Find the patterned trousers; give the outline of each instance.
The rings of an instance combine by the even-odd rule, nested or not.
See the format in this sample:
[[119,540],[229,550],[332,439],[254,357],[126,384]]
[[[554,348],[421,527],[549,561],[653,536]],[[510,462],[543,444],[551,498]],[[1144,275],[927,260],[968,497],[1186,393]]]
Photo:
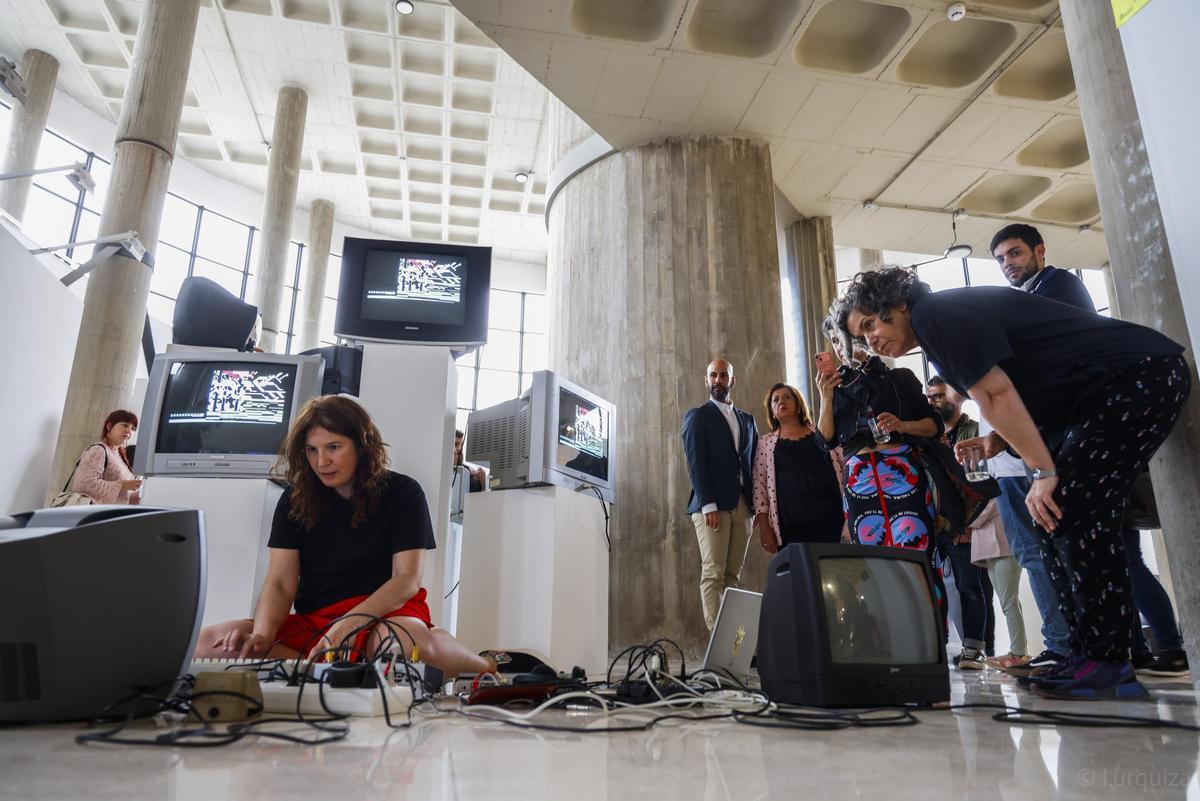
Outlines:
[[1053,495],[1063,514],[1055,531],[1048,533],[1039,527],[1044,561],[1059,600],[1059,607],[1070,625],[1072,650],[1093,659],[1117,662],[1128,660],[1133,616],[1137,614],[1133,603],[1126,555],[1122,538],[1122,516],[1138,471],[1144,468],[1178,419],[1191,387],[1190,371],[1182,357],[1148,357],[1120,372],[1111,374],[1104,386],[1082,401],[1066,431],[1054,459],[1060,482]]

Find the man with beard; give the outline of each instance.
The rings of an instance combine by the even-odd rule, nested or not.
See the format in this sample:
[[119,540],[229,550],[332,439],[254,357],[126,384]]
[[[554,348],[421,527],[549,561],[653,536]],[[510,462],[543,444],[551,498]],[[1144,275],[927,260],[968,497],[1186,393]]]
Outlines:
[[[986,571],[972,563],[969,531],[952,534],[938,534],[937,546],[951,563],[955,586],[958,591],[962,613],[960,632],[963,640],[963,650],[956,662],[959,670],[984,670],[984,657],[993,655],[995,621],[991,606],[993,590]],[[946,438],[951,447],[958,441],[979,436],[979,424],[962,411],[961,406],[964,399],[939,376],[934,375],[927,382],[927,398],[931,406],[943,420],[946,430]]]
[[724,588],[737,586],[750,535],[752,478],[751,469],[758,436],[752,415],[733,406],[729,395],[735,383],[733,366],[726,360],[717,358],[708,365],[704,379],[710,400],[686,413],[682,427],[682,440],[692,489],[687,508],[695,528],[701,557],[701,596],[706,624],[710,632],[714,626]]
[[1093,312],[1095,308],[1089,293],[1081,280],[1073,272],[1046,265],[1046,249],[1043,238],[1037,229],[1027,224],[1017,223],[1006,226],[996,233],[991,241],[990,251],[1000,267],[1006,279],[1013,287]]

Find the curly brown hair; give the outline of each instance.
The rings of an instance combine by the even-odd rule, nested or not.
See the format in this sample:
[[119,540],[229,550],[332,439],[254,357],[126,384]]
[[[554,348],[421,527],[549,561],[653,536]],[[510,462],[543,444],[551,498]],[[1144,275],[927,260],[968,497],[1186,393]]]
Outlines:
[[771,387],[764,399],[764,405],[772,431],[780,427],[780,421],[775,417],[771,408],[771,399],[775,392],[781,389],[789,390],[796,402],[800,425],[812,426],[812,418],[807,404],[796,388],[781,382]]
[[297,416],[281,448],[275,471],[286,468],[286,480],[290,487],[291,510],[289,516],[309,530],[315,526],[324,505],[329,502],[329,492],[309,464],[306,451],[306,439],[313,428],[320,427],[332,433],[349,438],[354,444],[357,460],[352,497],[352,526],[357,526],[376,510],[385,485],[389,458],[380,432],[366,411],[357,402],[341,396],[322,396],[308,401]]

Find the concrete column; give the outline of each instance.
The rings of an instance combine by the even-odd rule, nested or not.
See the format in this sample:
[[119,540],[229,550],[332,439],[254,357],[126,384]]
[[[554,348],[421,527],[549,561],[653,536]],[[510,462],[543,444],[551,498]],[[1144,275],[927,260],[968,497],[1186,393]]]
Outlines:
[[297,193],[308,98],[305,91],[297,87],[283,87],[278,95],[271,147],[261,229],[262,237],[257,266],[257,304],[262,315],[261,347],[268,352],[278,351],[283,342],[278,334],[286,321],[282,303],[288,265],[287,260]]
[[859,264],[860,271],[876,271],[885,264],[882,251],[876,249],[862,248],[858,248]]
[[326,200],[315,200],[311,206],[308,238],[306,266],[303,275],[303,306],[299,323],[299,344],[294,350],[298,352],[318,347],[320,343],[320,328],[334,217],[334,204]]
[[[1060,6],[1098,192],[1116,295],[1122,318],[1151,327],[1181,343],[1189,343],[1189,333],[1121,41],[1110,4],[1083,0],[1061,0]],[[1195,547],[1195,521],[1200,519],[1200,461],[1195,458],[1200,449],[1200,382],[1196,378],[1194,354],[1188,350],[1195,388],[1173,433],[1150,464],[1180,617],[1185,623],[1185,645],[1191,659],[1200,659],[1200,588],[1193,579],[1200,574],[1200,552]],[[1200,690],[1200,670],[1192,678]]]
[[[708,399],[702,378],[709,360],[720,355],[732,361],[735,376],[734,403],[756,415],[760,430],[767,429],[762,399],[771,384],[786,377],[772,175],[767,143],[743,138],[700,136],[668,139],[613,153],[582,170],[561,187],[549,212],[548,280],[552,318],[549,362],[553,370],[617,403],[616,448],[619,470],[610,559],[610,649],[669,636],[692,654],[702,653],[707,638],[699,592],[700,559],[694,529],[685,509],[690,487],[680,439],[683,413]],[[580,124],[565,108],[551,109],[551,163],[564,152],[555,145],[578,139],[570,132]],[[752,539],[740,585],[761,591],[767,559]]]
[[821,325],[836,294],[836,264],[831,217],[816,217],[798,221],[792,226],[796,255],[796,276],[787,276],[783,285],[795,292],[789,305],[796,312],[787,323],[797,327],[795,337],[800,350],[796,355],[797,374],[801,376],[799,388],[805,395],[813,414],[817,412],[817,391],[813,355],[830,347],[822,331]]
[[[30,49],[24,53],[20,70],[28,94],[24,103],[13,102],[9,135],[0,174],[33,170],[46,124],[60,63],[52,56],[40,50]],[[33,177],[0,181],[0,207],[18,220],[22,221]]]
[[[199,8],[199,0],[150,0],[144,5],[129,78],[118,125],[111,176],[99,226],[101,236],[135,229],[149,252],[155,249],[176,141]],[[91,273],[87,281],[83,313],[56,448],[50,485],[52,493],[62,487],[82,448],[96,440],[102,422],[110,411],[130,405],[138,358],[152,270],[140,262],[121,255],[113,256]]]

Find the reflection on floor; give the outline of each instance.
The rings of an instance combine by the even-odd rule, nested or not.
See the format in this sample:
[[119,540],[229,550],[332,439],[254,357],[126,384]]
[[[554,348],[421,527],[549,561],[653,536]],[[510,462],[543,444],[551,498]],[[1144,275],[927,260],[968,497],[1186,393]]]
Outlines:
[[[354,721],[348,739],[319,748],[248,739],[224,748],[186,749],[75,745],[72,737],[86,728],[68,725],[0,729],[0,799],[322,799],[522,799],[705,799],[922,799],[951,798],[961,801],[1067,798],[1106,799],[1200,799],[1196,770],[1200,736],[1160,730],[1014,726],[993,721],[989,710],[919,712],[920,726],[811,732],[758,728],[727,721],[667,723],[644,733],[599,735],[525,731],[450,715],[424,721],[410,730],[391,732],[380,719]],[[1149,702],[1050,704],[1017,689],[1012,680],[994,672],[969,675],[951,671],[953,703],[1002,703],[1094,713],[1153,716],[1190,723],[1197,722],[1196,700],[1189,679],[1148,681],[1155,697]],[[545,721],[581,727],[594,717],[560,711]],[[143,723],[136,734],[153,734],[154,723]]]

